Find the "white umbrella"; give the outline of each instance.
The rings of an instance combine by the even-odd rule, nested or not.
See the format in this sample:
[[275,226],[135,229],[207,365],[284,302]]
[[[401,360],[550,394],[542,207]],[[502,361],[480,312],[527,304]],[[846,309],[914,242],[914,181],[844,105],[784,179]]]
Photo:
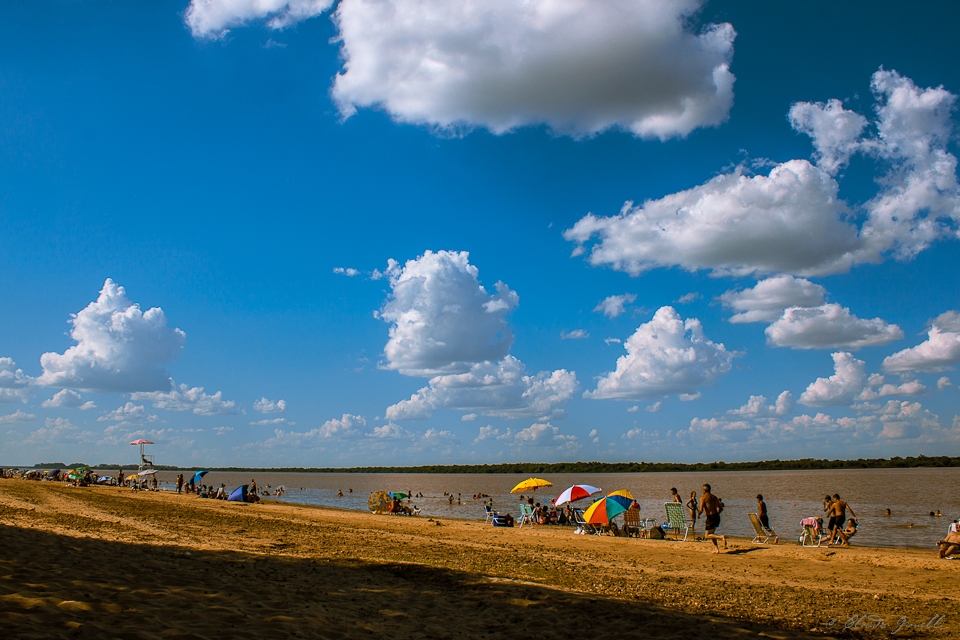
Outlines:
[[574,485],[565,490],[559,495],[554,504],[558,506],[585,498],[595,493],[601,492],[602,489],[589,485],[583,484],[578,485]]
[[144,470],[138,473],[137,476],[144,476],[156,474],[156,470],[154,469],[147,469],[149,470]]

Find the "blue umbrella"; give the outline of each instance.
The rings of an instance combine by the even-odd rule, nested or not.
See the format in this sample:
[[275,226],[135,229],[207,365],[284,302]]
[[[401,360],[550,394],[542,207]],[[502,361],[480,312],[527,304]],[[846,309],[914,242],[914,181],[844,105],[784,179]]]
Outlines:
[[208,472],[209,474],[209,470],[200,470],[202,471],[197,471],[194,475],[193,480],[193,484],[197,484]]

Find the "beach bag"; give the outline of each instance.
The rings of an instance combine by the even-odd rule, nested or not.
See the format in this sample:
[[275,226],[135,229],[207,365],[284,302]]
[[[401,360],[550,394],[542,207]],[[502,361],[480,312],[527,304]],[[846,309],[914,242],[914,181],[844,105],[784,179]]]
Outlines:
[[505,515],[498,515],[493,516],[493,527],[514,527],[512,519],[508,519]]

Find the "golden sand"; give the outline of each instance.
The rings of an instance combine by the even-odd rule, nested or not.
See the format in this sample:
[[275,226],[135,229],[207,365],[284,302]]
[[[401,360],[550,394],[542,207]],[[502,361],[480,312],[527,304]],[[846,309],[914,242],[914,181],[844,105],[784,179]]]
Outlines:
[[479,522],[388,516],[274,503],[249,505],[108,487],[77,488],[19,480],[0,480],[0,635],[4,638],[104,637],[109,638],[605,638],[730,638],[889,637],[896,626],[908,623],[894,637],[960,638],[960,562],[938,560],[934,549],[800,548],[793,538],[772,548],[732,539],[728,553],[715,556],[709,543],[645,540],[573,535],[571,528],[549,527],[498,530]]

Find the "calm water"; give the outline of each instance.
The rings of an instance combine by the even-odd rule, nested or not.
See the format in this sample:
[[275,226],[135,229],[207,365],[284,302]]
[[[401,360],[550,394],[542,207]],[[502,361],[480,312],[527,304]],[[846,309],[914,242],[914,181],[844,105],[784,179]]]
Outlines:
[[[859,545],[929,547],[946,534],[950,522],[960,516],[960,469],[915,469],[907,470],[769,471],[705,473],[585,474],[544,474],[555,486],[536,492],[537,501],[547,501],[573,483],[588,483],[608,491],[629,488],[641,506],[641,516],[664,519],[663,502],[669,499],[669,488],[676,487],[685,500],[704,483],[711,483],[714,493],[725,501],[721,534],[753,537],[747,513],[755,511],[757,493],[762,493],[769,508],[771,524],[783,540],[794,541],[799,534],[799,519],[820,514],[823,495],[839,493],[860,518],[861,528],[854,542]],[[477,492],[491,495],[498,510],[518,514],[518,497],[508,491],[527,476],[502,474],[384,474],[241,473],[210,472],[203,481],[209,485],[225,484],[231,489],[255,478],[259,487],[283,485],[287,490],[283,501],[365,511],[370,491],[422,492],[425,496],[411,501],[422,509],[422,515],[473,519],[483,517],[482,501],[471,498]],[[158,478],[164,488],[170,488],[177,472],[158,472]],[[444,492],[462,495],[462,504],[449,504]],[[939,509],[945,517],[929,517],[929,512]],[[345,497],[337,498],[337,490],[343,490]],[[589,499],[576,504],[587,507]],[[882,515],[887,507],[893,516]]]

